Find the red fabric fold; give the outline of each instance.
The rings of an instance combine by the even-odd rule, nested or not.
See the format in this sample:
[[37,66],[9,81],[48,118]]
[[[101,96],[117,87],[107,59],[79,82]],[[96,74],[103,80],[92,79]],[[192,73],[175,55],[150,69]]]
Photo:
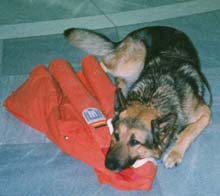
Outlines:
[[109,146],[111,139],[108,128],[105,123],[107,119],[112,117],[113,113],[114,95],[115,88],[100,66],[97,60],[92,56],[88,56],[83,59],[82,64],[82,71],[76,74],[72,67],[67,61],[60,59],[53,60],[50,64],[48,70],[42,65],[36,66],[32,71],[28,79],[15,91],[5,100],[4,104],[7,109],[18,118],[30,126],[42,132],[64,152],[76,158],[93,167],[96,173],[100,183],[110,184],[115,187],[125,190],[134,190],[139,189],[150,190],[157,168],[151,161],[138,168],[129,168],[119,173],[112,172],[106,169],[104,165],[106,151]]

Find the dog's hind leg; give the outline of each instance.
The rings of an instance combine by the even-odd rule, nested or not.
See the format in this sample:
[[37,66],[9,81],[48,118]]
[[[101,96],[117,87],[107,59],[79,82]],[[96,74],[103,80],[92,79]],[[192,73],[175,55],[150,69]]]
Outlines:
[[206,105],[199,105],[194,112],[191,118],[191,121],[189,125],[181,132],[176,142],[173,147],[169,150],[167,154],[164,156],[163,161],[166,168],[171,168],[181,163],[184,154],[191,144],[200,134],[204,129],[206,127],[210,124],[211,120],[211,113],[210,108]]

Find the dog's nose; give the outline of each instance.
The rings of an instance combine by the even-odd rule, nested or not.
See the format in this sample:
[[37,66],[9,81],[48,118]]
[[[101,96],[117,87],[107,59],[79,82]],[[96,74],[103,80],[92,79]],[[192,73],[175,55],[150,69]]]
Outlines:
[[114,159],[108,159],[108,157],[105,161],[105,164],[106,168],[112,171],[120,171],[121,170],[121,166],[118,160]]

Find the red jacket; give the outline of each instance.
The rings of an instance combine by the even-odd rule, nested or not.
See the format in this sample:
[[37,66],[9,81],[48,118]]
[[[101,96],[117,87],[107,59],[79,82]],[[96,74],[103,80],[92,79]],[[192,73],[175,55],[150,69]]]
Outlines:
[[48,69],[41,65],[36,66],[32,71],[28,79],[15,91],[5,100],[4,104],[7,109],[18,118],[30,126],[42,132],[64,152],[76,158],[93,167],[98,177],[100,183],[106,183],[123,190],[132,190],[139,189],[150,190],[154,178],[156,174],[157,167],[150,161],[138,168],[129,168],[117,173],[112,172],[106,169],[104,164],[105,156],[111,140],[109,131],[105,121],[109,118],[112,118],[113,114],[114,95],[115,87],[103,71],[94,56],[88,56],[83,59],[82,64],[82,71],[76,74],[68,62],[61,59],[53,60],[50,64]]

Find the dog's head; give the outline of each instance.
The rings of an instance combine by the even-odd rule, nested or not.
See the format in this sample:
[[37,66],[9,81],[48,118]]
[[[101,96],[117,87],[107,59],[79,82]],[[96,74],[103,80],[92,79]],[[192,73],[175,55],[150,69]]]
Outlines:
[[119,171],[126,168],[131,166],[136,160],[143,158],[148,158],[152,157],[158,159],[159,159],[162,153],[168,145],[173,134],[173,127],[175,123],[176,119],[176,115],[171,113],[161,117],[160,116],[155,108],[149,106],[145,106],[138,102],[134,102],[127,106],[125,110],[121,112],[113,122],[114,130],[112,135],[112,139],[111,144],[106,156],[105,164],[107,168],[113,171]]

